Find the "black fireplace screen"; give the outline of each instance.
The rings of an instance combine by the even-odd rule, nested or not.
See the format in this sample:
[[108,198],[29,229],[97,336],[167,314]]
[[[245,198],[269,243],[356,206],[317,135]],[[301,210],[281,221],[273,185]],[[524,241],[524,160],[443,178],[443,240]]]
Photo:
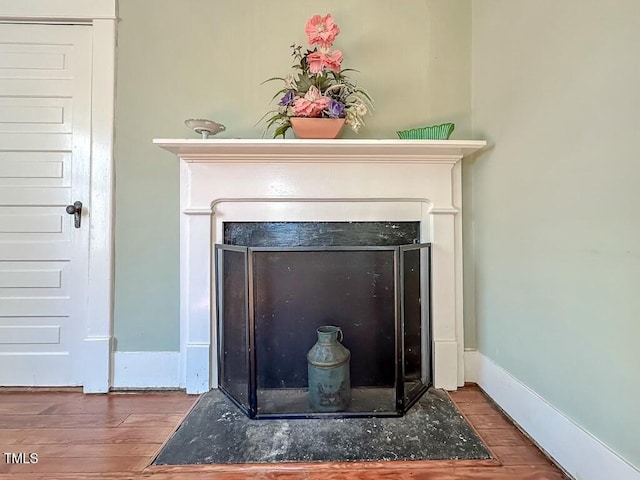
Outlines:
[[[387,416],[403,415],[431,383],[429,308],[430,244],[370,246],[247,246],[222,244],[215,246],[216,259],[219,378],[220,389],[251,418]],[[308,398],[308,372],[307,353],[317,340],[316,329],[321,326],[338,326],[343,334],[342,344],[350,351],[350,403],[343,411],[328,413],[311,409]]]

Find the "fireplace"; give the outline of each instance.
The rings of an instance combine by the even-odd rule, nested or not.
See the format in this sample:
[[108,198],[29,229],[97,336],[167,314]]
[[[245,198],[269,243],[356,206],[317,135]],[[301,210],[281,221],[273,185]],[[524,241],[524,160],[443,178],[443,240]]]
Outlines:
[[[219,380],[222,391],[251,418],[310,418],[402,415],[420,398],[431,382],[429,303],[430,244],[420,244],[419,222],[230,222],[224,224],[224,244],[217,244],[215,251]],[[336,325],[350,354],[346,367],[351,384],[342,393],[347,405],[320,411],[309,403],[311,375],[307,375],[307,353],[316,340],[316,329]],[[316,387],[330,393],[331,386],[315,383]]]
[[182,380],[188,393],[200,393],[219,386],[218,328],[216,283],[218,279],[214,258],[215,244],[223,244],[225,224],[236,222],[418,222],[420,244],[431,244],[431,273],[430,336],[422,335],[421,351],[430,353],[433,386],[453,390],[464,383],[462,297],[461,158],[485,146],[483,141],[338,140],[247,140],[239,139],[171,140],[158,139],[153,142],[180,157],[180,321]]

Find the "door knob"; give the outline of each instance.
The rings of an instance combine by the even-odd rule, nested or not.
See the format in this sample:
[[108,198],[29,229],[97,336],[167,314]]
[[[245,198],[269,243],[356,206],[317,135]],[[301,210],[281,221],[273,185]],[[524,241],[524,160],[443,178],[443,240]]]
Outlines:
[[66,212],[71,215],[74,215],[74,222],[75,228],[80,228],[81,224],[81,215],[83,203],[79,201],[75,201],[73,205],[68,205],[66,208]]

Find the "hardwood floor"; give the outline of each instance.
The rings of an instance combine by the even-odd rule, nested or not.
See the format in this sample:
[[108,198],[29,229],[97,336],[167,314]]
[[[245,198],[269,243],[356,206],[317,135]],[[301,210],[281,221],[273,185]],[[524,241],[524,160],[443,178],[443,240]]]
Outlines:
[[[469,385],[450,396],[486,443],[496,459],[479,461],[366,462],[359,463],[239,465],[149,466],[156,454],[198,398],[180,393],[117,393],[106,395],[84,395],[78,392],[30,391],[11,391],[0,389],[0,480],[63,480],[96,479],[129,480],[140,479],[165,480],[188,479],[237,480],[248,478],[278,480],[379,480],[467,480],[553,480],[566,478],[495,406],[477,386]],[[37,463],[19,463],[33,453],[37,455]]]

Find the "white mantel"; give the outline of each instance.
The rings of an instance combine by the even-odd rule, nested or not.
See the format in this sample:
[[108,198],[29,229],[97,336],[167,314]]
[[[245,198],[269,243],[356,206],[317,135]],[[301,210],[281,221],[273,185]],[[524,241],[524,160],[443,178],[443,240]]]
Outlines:
[[181,215],[180,228],[180,295],[181,349],[183,381],[189,393],[203,392],[218,385],[216,344],[215,295],[211,286],[215,280],[212,265],[212,244],[222,243],[222,223],[229,221],[421,221],[421,242],[432,242],[432,347],[435,387],[453,390],[464,383],[463,359],[461,189],[461,158],[486,146],[485,141],[375,140],[358,140],[154,139],[155,144],[175,154],[181,159],[180,190]]

